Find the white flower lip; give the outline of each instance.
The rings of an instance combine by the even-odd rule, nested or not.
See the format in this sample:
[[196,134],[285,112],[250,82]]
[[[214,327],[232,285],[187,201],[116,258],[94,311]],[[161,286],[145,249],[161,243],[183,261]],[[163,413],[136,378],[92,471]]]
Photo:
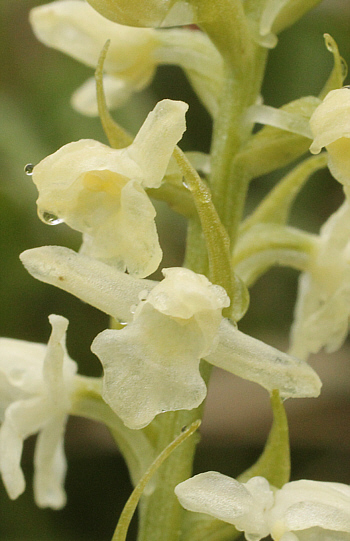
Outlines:
[[103,261],[136,276],[144,277],[149,275],[157,269],[162,257],[155,224],[155,210],[150,200],[145,192],[145,188],[156,188],[160,185],[175,146],[186,129],[185,114],[189,106],[183,102],[164,100],[159,102],[146,119],[131,145],[127,148],[115,150],[94,140],[82,140],[68,144],[43,160],[34,168],[32,178],[39,191],[37,203],[39,215],[45,220],[55,222],[64,221],[71,227],[83,233],[82,253]]
[[61,316],[51,315],[49,319],[52,326],[52,332],[47,346],[40,344],[5,338],[0,339],[0,383],[1,389],[0,416],[3,420],[0,430],[0,472],[9,495],[14,500],[25,490],[25,481],[20,465],[23,442],[29,435],[39,432],[35,452],[34,491],[36,503],[41,507],[61,508],[65,503],[66,498],[63,486],[66,468],[66,463],[63,447],[63,435],[70,404],[70,395],[73,379],[77,369],[76,363],[69,358],[66,352],[64,341],[68,321]]
[[172,268],[165,271],[165,277],[136,308],[133,321],[122,330],[106,330],[99,334],[92,343],[91,349],[99,358],[104,368],[103,389],[102,396],[109,405],[122,419],[127,426],[135,429],[144,427],[158,414],[164,411],[174,411],[180,409],[193,409],[202,402],[206,394],[206,386],[200,375],[199,368],[200,359],[209,352],[214,342],[221,319],[221,309],[229,303],[228,295],[218,286],[214,286],[203,276],[182,268]]
[[275,541],[298,541],[300,534],[300,541],[316,538],[320,541],[340,538],[332,536],[333,532],[345,534],[343,540],[348,540],[350,532],[350,487],[343,484],[303,480],[287,483],[279,490],[275,489],[262,477],[254,477],[246,483],[240,483],[234,479],[216,472],[207,472],[195,476],[176,486],[175,492],[182,506],[187,510],[204,513],[234,525],[238,530],[243,531],[248,541],[259,540],[270,534]]

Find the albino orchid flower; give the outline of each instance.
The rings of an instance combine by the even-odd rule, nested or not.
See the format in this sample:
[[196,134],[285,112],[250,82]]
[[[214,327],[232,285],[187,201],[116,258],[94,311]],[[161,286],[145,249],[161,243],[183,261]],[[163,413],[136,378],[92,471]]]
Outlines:
[[165,27],[185,25],[195,23],[194,11],[187,0],[88,0],[89,4],[106,18],[111,20],[120,24],[141,27]]
[[329,353],[335,351],[341,347],[345,340],[349,329],[350,303],[350,205],[346,200],[341,207],[328,219],[321,229],[318,241],[315,245],[314,252],[310,257],[307,271],[300,276],[299,289],[291,338],[292,344],[291,353],[305,360],[310,353],[316,353],[324,346]]
[[68,412],[70,408],[73,379],[77,369],[76,363],[68,357],[65,347],[65,333],[69,322],[61,316],[51,315],[49,319],[52,326],[52,333],[47,345],[3,338],[0,339],[0,387],[1,391],[0,408],[0,419],[2,423],[0,430],[0,472],[10,498],[16,499],[25,489],[25,481],[20,464],[23,445],[23,441],[32,434],[39,433],[35,450],[34,492],[36,503],[41,507],[61,508],[65,503],[66,498],[63,486],[66,469],[66,464],[63,447],[63,436]]
[[144,188],[156,188],[160,185],[175,146],[185,130],[185,113],[188,107],[186,103],[167,100],[160,101],[147,118],[133,142],[129,147],[122,149],[113,149],[94,140],[82,140],[68,144],[43,160],[33,169],[33,180],[39,192],[37,203],[39,216],[46,222],[53,224],[63,221],[73,228],[84,234],[81,252],[114,265],[119,269],[141,277],[147,276],[156,270],[162,258],[154,219],[156,212]]
[[[218,97],[221,91],[223,65],[222,58],[209,39],[203,32],[186,29],[165,30],[161,31],[149,28],[135,28],[114,23],[98,14],[87,2],[80,0],[60,0],[33,8],[30,13],[30,21],[35,35],[41,42],[62,52],[91,67],[96,68],[101,51],[107,39],[111,41],[104,65],[104,90],[108,107],[112,109],[121,106],[132,94],[145,88],[152,80],[158,64],[173,64],[181,66],[185,71],[206,107],[214,114],[216,114]],[[73,94],[72,104],[75,109],[84,114],[94,116],[98,115],[95,78],[90,78]]]
[[310,119],[310,126],[314,136],[314,140],[309,150],[315,154],[319,153],[324,146],[328,152],[328,166],[333,176],[342,184],[346,186],[350,186],[350,97],[350,87],[344,87],[339,89],[333,90],[328,93],[321,104],[317,107]]
[[287,483],[279,490],[271,486],[264,477],[253,477],[246,483],[241,483],[234,479],[216,472],[207,472],[195,476],[176,486],[175,492],[182,506],[189,511],[204,513],[235,526],[239,531],[243,531],[248,541],[258,541],[270,535],[276,541],[350,541],[350,487],[344,484],[305,480],[301,480]]
[[105,330],[96,337],[90,349],[99,357],[104,368],[103,388],[102,395],[105,400],[129,428],[143,428],[160,412],[195,408],[204,400],[206,393],[206,386],[199,372],[200,359],[212,350],[222,317],[220,311],[231,303],[223,288],[211,284],[203,275],[199,275],[187,269],[174,268],[163,270],[164,280],[154,287],[145,300],[141,301],[135,310],[133,321],[122,330]]
[[105,369],[104,384],[104,398],[126,424],[132,428],[144,426],[158,413],[163,410],[194,408],[205,398],[206,390],[199,373],[199,360],[202,356],[210,363],[241,377],[257,383],[269,391],[278,388],[283,398],[292,397],[318,396],[321,385],[319,378],[309,365],[241,332],[228,321],[221,317],[221,309],[227,305],[228,299],[223,289],[213,285],[204,277],[186,269],[167,269],[165,279],[161,283],[137,279],[105,264],[62,247],[48,246],[25,251],[20,257],[27,269],[35,278],[65,290],[73,294],[126,324],[122,330],[105,330],[93,342],[92,349],[98,355]]

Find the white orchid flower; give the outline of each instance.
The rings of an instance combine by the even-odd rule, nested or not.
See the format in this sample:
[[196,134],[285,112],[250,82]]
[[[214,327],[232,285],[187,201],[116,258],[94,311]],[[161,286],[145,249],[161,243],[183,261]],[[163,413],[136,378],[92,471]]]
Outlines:
[[226,294],[220,287],[212,285],[206,278],[186,269],[168,269],[164,280],[159,283],[128,276],[105,264],[62,247],[48,246],[25,251],[21,255],[21,259],[28,271],[37,279],[68,291],[126,324],[122,330],[105,330],[93,342],[92,349],[99,357],[105,369],[104,384],[104,398],[129,428],[139,428],[148,424],[157,413],[168,410],[194,408],[205,398],[206,390],[199,373],[199,361],[201,356],[212,364],[261,385],[270,392],[278,388],[283,397],[319,396],[321,384],[319,378],[309,365],[241,332],[221,316],[221,309],[229,303]]
[[[104,65],[104,91],[109,109],[120,107],[134,93],[142,90],[149,85],[159,64],[176,64],[184,69],[203,102],[212,114],[216,114],[218,97],[221,91],[223,65],[222,58],[207,36],[202,32],[188,29],[158,30],[147,28],[135,28],[114,23],[100,15],[87,2],[80,0],[60,0],[31,9],[30,20],[35,35],[41,42],[70,56],[92,68],[96,68],[101,51],[107,39],[111,41]],[[72,95],[72,106],[84,115],[98,116],[95,78],[91,77]]]
[[335,351],[341,347],[347,336],[349,329],[350,303],[350,205],[346,200],[341,207],[328,219],[321,229],[318,241],[315,245],[314,252],[310,257],[307,271],[300,276],[298,294],[291,334],[291,353],[302,359],[306,359],[310,353],[316,353],[324,346],[329,353]]
[[168,100],[163,100],[157,104],[155,108],[148,116],[131,145],[123,149],[113,149],[94,140],[82,140],[68,144],[43,160],[34,167],[32,178],[40,193],[37,202],[39,216],[48,223],[66,222],[69,226],[84,234],[81,252],[116,266],[120,270],[142,277],[149,275],[157,269],[162,257],[155,222],[155,210],[144,188],[156,188],[160,185],[175,146],[185,130],[185,113],[188,107],[186,103]]
[[213,346],[222,317],[221,312],[223,307],[229,306],[230,302],[223,288],[211,284],[203,275],[199,275],[187,269],[174,268],[163,270],[164,278],[135,309],[133,321],[122,330],[105,330],[96,337],[91,346],[92,351],[99,357],[104,369],[103,387],[102,396],[129,428],[141,428],[149,424],[154,417],[161,412],[195,408],[204,400],[206,393],[206,386],[199,372],[200,359],[210,352]]
[[328,93],[321,104],[317,107],[310,119],[310,126],[314,136],[314,140],[309,150],[315,154],[319,153],[324,146],[327,150],[328,154],[328,165],[331,172],[335,179],[345,186],[350,186],[350,87],[344,87],[339,89],[333,90]]
[[274,541],[350,541],[350,487],[344,484],[305,480],[301,480],[287,483],[279,490],[271,486],[264,477],[253,477],[246,483],[241,483],[234,479],[216,472],[207,472],[195,476],[176,486],[175,492],[182,506],[189,511],[204,513],[235,526],[239,531],[243,531],[248,541],[258,541],[270,535]]
[[47,345],[6,338],[0,338],[0,387],[1,391],[0,408],[0,419],[2,423],[0,430],[0,471],[5,487],[11,499],[17,498],[25,489],[25,481],[20,465],[23,442],[29,436],[38,432],[34,458],[35,467],[34,476],[34,491],[36,503],[41,507],[61,508],[65,503],[66,498],[63,486],[66,469],[66,463],[63,446],[63,439],[67,416],[70,408],[73,379],[77,369],[76,363],[68,357],[65,347],[65,337],[68,321],[61,316],[51,315],[49,319],[52,326],[52,333]]

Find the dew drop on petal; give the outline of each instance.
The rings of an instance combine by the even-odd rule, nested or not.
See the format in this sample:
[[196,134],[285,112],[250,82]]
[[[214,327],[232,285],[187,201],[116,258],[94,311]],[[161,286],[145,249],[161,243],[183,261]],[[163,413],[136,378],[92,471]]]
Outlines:
[[42,219],[46,224],[51,225],[57,225],[64,222],[65,221],[54,214],[46,211],[44,211],[40,213],[41,220]]
[[34,165],[31,163],[29,163],[25,165],[24,170],[25,174],[29,176],[31,176],[33,173]]

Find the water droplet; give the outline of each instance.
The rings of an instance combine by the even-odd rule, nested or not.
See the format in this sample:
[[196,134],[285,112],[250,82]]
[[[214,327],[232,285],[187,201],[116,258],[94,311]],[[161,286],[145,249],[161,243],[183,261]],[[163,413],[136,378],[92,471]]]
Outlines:
[[33,173],[34,165],[31,163],[29,163],[25,165],[24,170],[25,174],[29,176],[31,176]]
[[182,182],[183,185],[186,189],[191,190],[191,189],[185,178],[184,178]]
[[134,314],[136,310],[137,306],[138,305],[134,304],[130,306],[130,310],[131,314]]
[[41,220],[42,219],[46,224],[51,225],[57,225],[64,222],[65,221],[54,214],[46,211],[44,211],[40,213]]

